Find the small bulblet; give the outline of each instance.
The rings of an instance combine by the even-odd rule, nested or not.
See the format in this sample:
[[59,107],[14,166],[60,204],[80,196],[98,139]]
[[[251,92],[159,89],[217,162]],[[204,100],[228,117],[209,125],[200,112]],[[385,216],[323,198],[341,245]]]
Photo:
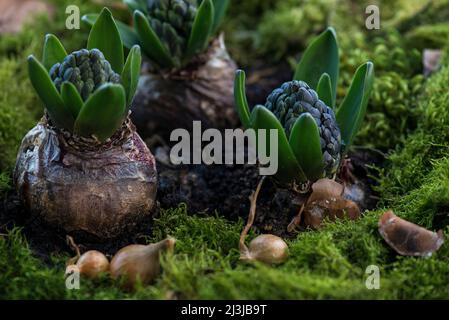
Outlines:
[[284,262],[288,257],[288,247],[285,241],[278,237],[274,235],[268,234],[262,234],[253,239],[250,243],[247,251],[242,254],[241,258],[242,260],[253,261],[255,260],[269,264],[279,264]]
[[136,244],[127,246],[118,251],[113,258],[110,265],[111,276],[115,279],[123,277],[125,287],[129,288],[133,288],[135,284],[139,281],[143,284],[149,284],[160,274],[160,256],[161,252],[173,250],[175,241],[173,238],[168,238],[155,244],[141,245]]
[[74,271],[79,272],[81,276],[84,276],[91,279],[96,278],[101,274],[109,272],[109,261],[106,256],[102,253],[96,250],[89,250],[81,255],[77,260],[76,264],[71,264],[67,266],[66,270],[66,274],[72,273]]
[[102,253],[98,251],[94,250],[90,250],[81,255],[79,259],[76,264],[79,270],[81,275],[85,275],[86,277],[93,278],[97,277],[99,274],[109,272],[109,262],[106,256]]

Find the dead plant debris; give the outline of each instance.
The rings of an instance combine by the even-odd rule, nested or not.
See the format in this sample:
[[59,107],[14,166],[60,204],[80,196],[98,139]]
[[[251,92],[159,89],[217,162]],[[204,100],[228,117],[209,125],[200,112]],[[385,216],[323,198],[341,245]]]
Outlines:
[[382,215],[379,220],[379,232],[388,244],[398,253],[405,256],[415,256],[428,257],[432,255],[432,253],[438,250],[444,242],[444,236],[442,230],[435,232],[430,231],[422,227],[400,218],[395,215],[390,209]]
[[292,221],[288,227],[288,231],[291,232],[298,226],[303,218],[306,226],[317,230],[321,225],[324,219],[328,218],[333,221],[338,218],[342,218],[347,217],[352,220],[358,219],[361,214],[360,209],[354,201],[346,199],[344,196],[345,187],[333,180],[326,178],[316,181],[312,186],[312,192],[306,202],[297,215]]

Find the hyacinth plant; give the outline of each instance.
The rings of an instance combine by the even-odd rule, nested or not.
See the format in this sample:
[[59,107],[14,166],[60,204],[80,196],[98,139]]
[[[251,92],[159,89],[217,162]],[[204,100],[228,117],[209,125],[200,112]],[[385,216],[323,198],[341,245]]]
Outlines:
[[[132,27],[117,20],[117,26],[126,48],[131,48],[136,45],[141,46],[145,59],[135,101],[137,106],[132,118],[140,133],[145,137],[156,135],[165,138],[168,142],[171,131],[177,128],[192,129],[192,121],[201,121],[204,127],[226,128],[236,125],[238,120],[233,105],[232,91],[236,64],[227,53],[222,36],[215,37],[230,0],[124,0],[133,16]],[[89,25],[93,25],[99,15],[87,14],[81,19]]]
[[[369,62],[362,64],[356,71],[348,92],[340,105],[336,108],[336,96],[339,68],[339,55],[336,34],[333,28],[328,28],[313,41],[305,51],[296,69],[293,80],[284,84],[269,95],[265,105],[257,105],[250,112],[245,93],[245,74],[241,69],[236,73],[234,93],[237,110],[242,123],[246,128],[261,129],[278,129],[278,144],[279,168],[275,178],[282,183],[308,184],[324,177],[334,177],[344,156],[360,127],[365,114],[374,79],[373,63]],[[269,141],[257,141],[258,145]]]
[[94,136],[100,141],[104,141],[112,136],[122,124],[127,115],[136,90],[140,71],[141,57],[140,48],[136,45],[132,47],[125,63],[122,42],[115,23],[109,10],[104,9],[89,35],[87,48],[68,54],[63,46],[56,36],[49,34],[45,37],[45,41],[42,62],[39,62],[32,54],[28,59],[29,76],[32,84],[43,103],[53,124],[79,136],[88,137]]
[[[133,15],[134,29],[118,21],[117,25],[126,47],[131,48],[136,44],[140,45],[147,56],[161,68],[168,69],[174,68],[178,69],[188,64],[193,57],[207,48],[211,37],[216,33],[229,4],[229,0],[123,0]],[[93,24],[97,18],[96,14],[83,15],[83,20],[89,24]]]
[[139,46],[133,46],[125,62],[121,38],[111,13],[108,9],[103,9],[91,30],[87,43],[87,48],[67,54],[62,44],[54,35],[46,35],[42,63],[33,56],[28,57],[29,75],[32,85],[45,106],[46,114],[38,124],[26,134],[19,149],[14,174],[14,180],[19,196],[31,212],[49,224],[67,232],[80,232],[100,239],[113,238],[134,226],[143,218],[151,214],[156,195],[157,177],[154,157],[138,135],[128,115],[139,78],[141,59]]

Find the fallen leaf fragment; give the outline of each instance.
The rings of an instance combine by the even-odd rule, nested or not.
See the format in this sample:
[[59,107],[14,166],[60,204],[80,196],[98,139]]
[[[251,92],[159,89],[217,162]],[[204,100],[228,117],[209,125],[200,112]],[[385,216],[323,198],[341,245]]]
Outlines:
[[306,225],[316,229],[319,228],[323,220],[327,217],[333,220],[340,218],[348,217],[349,219],[354,220],[360,217],[360,209],[356,203],[343,197],[344,189],[343,185],[338,183],[333,180],[325,178],[319,180],[312,185],[312,193],[306,203],[304,210],[304,220]]
[[379,220],[379,232],[386,242],[397,252],[401,255],[410,256],[416,256],[429,257],[434,252],[438,250],[444,242],[444,238],[442,230],[437,232],[433,232],[396,216],[391,210],[389,210],[383,214]]

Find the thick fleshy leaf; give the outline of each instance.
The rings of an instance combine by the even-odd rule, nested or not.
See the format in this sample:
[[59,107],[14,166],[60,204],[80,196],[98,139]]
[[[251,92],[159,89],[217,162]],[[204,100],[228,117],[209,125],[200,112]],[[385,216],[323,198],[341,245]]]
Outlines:
[[133,12],[136,10],[139,10],[147,14],[147,7],[143,0],[124,0],[123,2],[127,5],[130,11]]
[[324,169],[324,164],[320,141],[319,129],[313,117],[308,113],[303,113],[298,118],[293,126],[290,134],[289,143],[294,154],[299,164],[310,181],[315,181],[323,177]]
[[64,82],[61,87],[61,96],[64,102],[65,106],[71,113],[74,119],[76,119],[83,105],[83,101],[75,86],[70,82]]
[[212,29],[212,33],[215,34],[218,30],[224,17],[230,2],[229,0],[213,0],[214,10],[214,23]]
[[212,32],[212,28],[214,23],[214,6],[211,0],[204,0],[199,7],[195,18],[193,24],[190,36],[188,42],[187,47],[186,58],[188,59],[193,56],[197,53],[205,49],[207,45]]
[[236,72],[234,84],[234,96],[236,108],[239,115],[240,120],[245,128],[250,128],[250,112],[248,104],[246,95],[245,82],[245,72],[242,70],[237,70]]
[[339,60],[338,45],[334,28],[329,27],[315,39],[312,42],[305,51],[296,69],[294,77],[295,80],[301,80],[306,82],[311,88],[316,89],[318,84],[318,82],[323,73],[327,73],[330,77],[332,85],[332,92],[333,102],[336,98],[336,90],[338,78],[339,64]]
[[341,132],[341,136],[346,148],[351,144],[362,123],[364,117],[371,92],[374,79],[374,67],[372,62],[366,62],[357,69],[348,92],[337,111],[336,118],[338,124]]
[[150,25],[147,19],[143,13],[138,10],[134,11],[134,17],[135,27],[136,31],[139,36],[142,47],[146,55],[160,65],[160,66],[169,68],[176,66],[168,51],[166,47],[162,43],[159,38]]
[[[126,48],[130,49],[135,45],[140,43],[139,37],[138,36],[134,29],[122,22],[117,20],[115,20],[116,25],[120,34],[123,44]],[[87,14],[82,17],[82,21],[91,27],[93,26],[99,15],[100,14]]]
[[140,73],[141,59],[141,54],[140,47],[136,45],[130,51],[128,56],[121,76],[121,80],[126,93],[127,99],[127,107],[129,107],[132,102],[134,95],[136,91]]
[[57,63],[61,63],[67,55],[67,53],[64,47],[56,36],[52,34],[46,34],[43,51],[43,57],[42,62],[44,66],[49,71],[53,65]]
[[29,76],[32,84],[37,93],[44,104],[51,119],[56,126],[64,128],[72,132],[74,120],[69,110],[66,109],[63,101],[44,66],[32,55],[28,57],[28,64]]
[[328,107],[334,108],[335,104],[334,99],[333,101],[332,87],[331,80],[328,74],[327,73],[323,73],[319,80],[316,91],[320,100],[324,102]]
[[74,132],[79,135],[88,137],[92,135],[101,141],[104,141],[112,136],[121,125],[125,116],[126,95],[123,86],[115,84],[106,83],[94,92],[88,99],[83,106],[75,122],[74,128]]
[[303,182],[307,181],[306,177],[303,172],[303,171],[298,163],[294,154],[290,147],[284,130],[280,123],[274,114],[263,106],[257,104],[254,108],[251,114],[251,124],[254,129],[266,129],[266,141],[262,141],[258,140],[257,143],[258,149],[261,143],[265,143],[267,154],[270,150],[269,136],[269,129],[276,129],[278,132],[278,148],[273,150],[278,153],[278,171],[276,175],[278,180],[284,183],[289,183],[294,181],[299,182]]
[[91,50],[95,48],[100,50],[111,65],[112,69],[119,74],[122,72],[124,60],[123,44],[118,30],[111,13],[108,8],[103,8],[98,18],[93,25],[88,38],[87,48]]

